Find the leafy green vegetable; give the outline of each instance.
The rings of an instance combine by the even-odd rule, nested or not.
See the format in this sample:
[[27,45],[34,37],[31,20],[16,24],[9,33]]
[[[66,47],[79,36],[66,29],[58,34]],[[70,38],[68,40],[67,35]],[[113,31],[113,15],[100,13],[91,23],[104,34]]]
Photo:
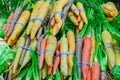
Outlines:
[[115,78],[118,80],[120,80],[120,66],[114,66],[110,72],[114,77]]
[[5,34],[4,35],[4,31],[1,27],[0,30],[0,38],[4,38]]

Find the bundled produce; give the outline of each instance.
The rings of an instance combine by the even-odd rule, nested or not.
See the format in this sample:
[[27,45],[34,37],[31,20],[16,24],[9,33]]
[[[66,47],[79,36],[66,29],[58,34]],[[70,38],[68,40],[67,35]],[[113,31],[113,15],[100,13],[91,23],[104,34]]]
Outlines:
[[10,46],[12,46],[14,43],[15,45],[15,43],[17,40],[22,31],[27,23],[27,21],[28,21],[30,16],[30,12],[28,10],[24,10],[26,11],[23,11],[19,19],[18,18],[17,24],[16,24],[12,33],[9,39],[8,40],[7,44]]
[[57,44],[57,40],[55,36],[50,35],[47,40],[46,50],[45,55],[45,60],[48,66],[53,66],[53,57]]

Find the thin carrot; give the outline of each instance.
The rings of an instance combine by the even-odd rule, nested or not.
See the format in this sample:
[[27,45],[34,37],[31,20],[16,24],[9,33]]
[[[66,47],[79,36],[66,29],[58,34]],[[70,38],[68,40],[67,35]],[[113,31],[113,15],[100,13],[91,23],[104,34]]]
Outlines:
[[[44,61],[45,56],[44,52],[42,53],[41,54],[39,60],[39,65],[40,71],[42,69]],[[45,50],[47,42],[47,38],[44,38],[41,43],[41,44],[40,50],[42,50],[40,51]]]
[[13,68],[14,64],[15,63],[12,63],[9,68],[4,72],[7,72],[9,71]]
[[79,14],[78,16],[76,16],[77,21],[80,22],[81,20],[81,18]]
[[11,22],[14,16],[14,12],[12,12],[8,18],[7,25],[6,26],[5,33],[6,35],[9,30]]
[[[75,40],[74,33],[72,31],[68,31],[67,33],[68,47],[68,51],[73,53],[74,54],[75,50]],[[73,55],[69,54],[68,55],[68,63],[69,71],[69,75],[73,74],[72,73],[73,63],[73,58],[72,60],[73,56]]]
[[48,66],[48,74],[51,74],[52,70],[52,66]]
[[87,78],[87,80],[92,80],[92,73],[91,68],[89,68]]
[[53,28],[55,24],[55,18],[53,17],[51,21],[50,28]]
[[[60,63],[60,56],[57,56],[54,62],[53,73],[55,76],[56,72],[56,71]],[[60,53],[60,42],[58,40],[56,51],[55,50],[56,55],[59,55]]]
[[98,62],[93,62],[92,67],[92,80],[99,80],[100,76],[100,66]]
[[[92,42],[90,37],[85,37],[84,42],[83,40],[83,45],[82,58],[82,63],[87,62],[85,63],[89,63],[90,58],[90,54],[92,45]],[[85,65],[82,65],[82,72],[84,80],[86,80],[88,72],[89,66],[87,64],[83,64]]]

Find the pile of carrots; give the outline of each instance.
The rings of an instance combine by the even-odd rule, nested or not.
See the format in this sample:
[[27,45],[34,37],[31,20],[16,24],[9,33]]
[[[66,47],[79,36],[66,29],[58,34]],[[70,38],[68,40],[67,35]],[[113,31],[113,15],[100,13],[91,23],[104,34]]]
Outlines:
[[[108,72],[109,71],[112,70],[113,67],[117,65],[120,66],[120,50],[119,41],[118,41],[120,37],[119,30],[117,35],[117,29],[111,28],[111,25],[107,21],[106,17],[102,10],[102,7],[98,6],[98,10],[102,12],[98,13],[103,16],[106,21],[104,21],[100,23],[95,23],[94,19],[99,19],[93,16],[97,14],[92,14],[97,10],[93,10],[97,8],[90,7],[86,9],[87,4],[83,1],[79,0],[81,1],[74,2],[74,0],[58,0],[54,2],[55,3],[51,5],[50,1],[41,1],[41,0],[36,2],[36,4],[34,4],[34,8],[29,7],[24,9],[24,7],[32,3],[28,2],[24,2],[21,6],[17,7],[15,11],[10,13],[10,15],[7,20],[6,27],[4,31],[5,35],[4,39],[1,41],[5,41],[9,47],[16,51],[16,53],[15,57],[13,61],[7,70],[3,72],[7,77],[7,80],[42,80],[98,80],[107,80],[109,79],[109,75],[113,75]],[[112,33],[112,30],[116,32],[116,34]],[[87,0],[89,1],[88,3],[92,0]],[[108,64],[108,69],[107,67]]]

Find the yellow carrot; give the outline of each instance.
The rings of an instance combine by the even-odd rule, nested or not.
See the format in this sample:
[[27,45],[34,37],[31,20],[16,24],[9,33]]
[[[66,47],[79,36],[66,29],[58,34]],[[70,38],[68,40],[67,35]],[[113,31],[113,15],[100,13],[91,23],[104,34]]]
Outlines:
[[[18,65],[22,51],[22,48],[17,48],[16,56],[15,57],[14,61],[13,74],[15,74],[16,70],[18,67]],[[19,38],[21,39],[18,40],[18,45],[20,46],[24,46],[25,42],[25,38],[23,36]]]
[[45,55],[45,60],[48,66],[53,66],[53,57],[57,44],[57,40],[55,36],[50,35],[47,40],[46,50]]
[[78,22],[74,14],[70,11],[68,12],[68,16],[73,24],[76,26],[78,26]]
[[[68,66],[67,55],[61,55],[60,68],[61,74],[65,77],[69,76],[68,75]],[[60,50],[61,54],[63,52],[68,52],[68,42],[66,37],[64,35],[60,40]]]
[[76,15],[78,16],[79,14],[79,10],[77,10],[77,8],[73,3],[71,6],[71,9],[75,14]]
[[[31,14],[30,20],[31,19],[38,17],[37,16],[38,11],[39,9],[43,3],[43,1],[38,1],[35,5],[35,6]],[[33,26],[34,22],[32,21],[30,22],[29,23],[26,30],[26,34],[29,35]]]
[[115,64],[120,66],[120,50],[119,43],[115,40],[113,38],[113,42],[115,54]]
[[[68,47],[68,52],[72,52],[74,55],[75,49],[75,40],[74,33],[72,31],[68,31],[67,33]],[[69,54],[68,55],[68,63],[69,71],[69,75],[73,74],[72,73],[73,63],[73,55]]]
[[108,58],[108,65],[109,69],[113,69],[112,68],[115,64],[115,53],[113,49],[112,42],[112,38],[110,34],[107,30],[104,30],[102,33],[102,38],[104,45],[106,49],[106,51]]
[[81,30],[83,26],[84,23],[82,19],[79,23],[79,29]]
[[[21,66],[21,69],[29,62],[31,58],[30,55],[30,51],[27,51],[23,60],[23,62]],[[37,48],[37,39],[36,38],[32,40],[31,41],[29,48],[32,48],[35,52]]]
[[76,4],[77,6],[80,11],[80,15],[85,23],[88,24],[88,22],[85,12],[83,5],[81,2],[79,2]]
[[15,44],[17,39],[21,33],[28,21],[30,16],[30,11],[26,10],[27,11],[23,11],[15,26],[15,27],[9,39],[8,40],[7,44],[10,46],[14,45]]
[[[50,8],[50,6],[49,2],[44,2],[41,6],[41,7],[38,12],[37,17],[38,18],[42,18],[40,19],[44,20],[46,16],[47,15]],[[30,34],[30,38],[33,39],[34,39],[37,32],[41,26],[42,24],[42,22],[38,20],[35,20]]]

